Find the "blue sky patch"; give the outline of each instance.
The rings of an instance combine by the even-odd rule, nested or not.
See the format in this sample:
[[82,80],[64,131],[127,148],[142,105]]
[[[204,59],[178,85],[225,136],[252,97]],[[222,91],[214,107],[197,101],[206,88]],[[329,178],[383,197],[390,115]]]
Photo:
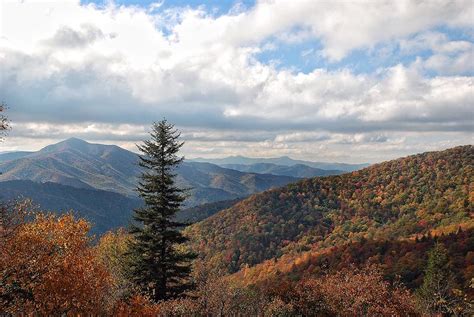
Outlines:
[[[233,8],[237,5],[240,5],[248,9],[255,5],[255,0],[209,0],[204,2],[199,0],[165,0],[160,8],[161,10],[176,7],[186,7],[188,6],[192,8],[204,7],[210,12],[216,15],[225,14],[229,12]],[[139,6],[147,8],[154,3],[159,3],[162,1],[156,0],[115,0],[114,2],[118,5],[130,5]],[[85,4],[94,3],[100,6],[107,4],[108,0],[81,0],[81,3]]]

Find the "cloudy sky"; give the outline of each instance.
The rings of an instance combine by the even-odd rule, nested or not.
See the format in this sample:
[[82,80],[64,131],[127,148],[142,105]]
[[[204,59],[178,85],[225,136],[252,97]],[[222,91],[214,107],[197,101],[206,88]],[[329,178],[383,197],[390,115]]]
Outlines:
[[147,137],[148,128],[153,121],[166,117],[182,130],[186,157],[220,157],[239,154],[249,156],[288,156],[318,161],[375,162],[415,153],[474,143],[474,1],[364,1],[294,0],[230,1],[165,0],[160,2],[143,0],[90,1],[66,0],[0,0],[0,98],[9,105],[8,115],[14,128],[0,147],[0,151],[31,150],[73,136],[96,142],[117,144],[133,150],[135,143]]

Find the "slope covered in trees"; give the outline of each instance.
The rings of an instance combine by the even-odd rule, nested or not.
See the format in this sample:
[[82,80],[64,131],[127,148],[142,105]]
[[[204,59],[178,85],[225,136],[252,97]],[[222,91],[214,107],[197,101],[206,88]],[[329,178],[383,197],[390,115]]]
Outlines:
[[271,259],[252,267],[245,268],[234,274],[233,278],[249,285],[257,285],[267,290],[283,288],[277,285],[288,285],[307,276],[320,276],[328,273],[337,272],[352,266],[362,267],[367,264],[375,264],[384,269],[384,278],[392,282],[400,281],[409,288],[414,289],[420,287],[423,281],[424,272],[428,259],[428,253],[437,243],[446,247],[446,256],[449,260],[449,269],[453,275],[453,287],[466,290],[472,294],[472,290],[469,286],[474,275],[474,227],[459,229],[453,232],[437,236],[428,235],[414,239],[394,240],[370,240],[362,239],[356,242],[347,243],[318,250],[314,250],[295,254],[287,254],[276,260]]
[[[371,266],[361,269],[348,269],[320,278],[310,278],[289,288],[280,289],[280,294],[271,293],[262,288],[250,288],[224,277],[210,276],[203,278],[195,273],[196,288],[187,297],[155,303],[141,294],[132,286],[126,273],[127,251],[131,237],[121,231],[104,235],[96,246],[87,234],[89,226],[86,221],[67,215],[57,217],[41,213],[29,214],[27,205],[18,205],[11,208],[0,206],[0,243],[7,248],[0,248],[0,312],[7,315],[49,315],[152,316],[346,316],[364,315],[419,316],[414,296],[402,286],[385,282],[379,268]],[[25,221],[28,214],[31,221]]]
[[255,195],[187,229],[193,243],[192,248],[211,266],[223,266],[230,272],[235,272],[247,266],[252,266],[272,258],[278,258],[283,255],[336,246],[365,239],[376,240],[399,240],[429,233],[435,230],[441,231],[461,225],[472,226],[474,173],[474,146],[463,146],[443,151],[420,154],[375,165],[349,174],[304,180],[281,188]]

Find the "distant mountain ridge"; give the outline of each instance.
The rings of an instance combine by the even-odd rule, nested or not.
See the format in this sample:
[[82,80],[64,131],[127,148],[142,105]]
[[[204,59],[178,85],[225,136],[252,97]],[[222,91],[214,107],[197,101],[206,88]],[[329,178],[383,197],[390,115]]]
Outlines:
[[[22,152],[15,157],[14,153],[0,154],[0,181],[17,180],[29,180],[41,183],[50,182],[86,189],[97,189],[114,192],[130,197],[136,197],[135,188],[140,171],[137,154],[131,152],[114,145],[92,144],[76,138],[72,138],[46,147],[36,152],[28,153]],[[274,187],[279,187],[299,179],[294,177],[241,172],[208,163],[185,162],[177,169],[177,181],[180,186],[187,188],[193,188],[190,196],[186,203],[188,207],[211,202],[240,198]],[[6,156],[13,159],[4,160]]]
[[230,157],[214,159],[200,158],[191,159],[188,161],[197,162],[206,162],[222,166],[229,165],[250,165],[257,164],[266,163],[284,166],[304,165],[315,168],[327,170],[337,170],[349,172],[363,168],[369,166],[369,164],[357,164],[339,163],[319,162],[315,162],[300,160],[296,160],[291,158],[287,156],[278,157],[274,158],[252,158],[241,156],[230,156]]
[[237,170],[242,172],[259,173],[277,175],[289,176],[302,178],[306,178],[322,176],[336,175],[345,173],[347,171],[339,170],[328,170],[316,168],[301,164],[298,164],[290,166],[273,164],[274,163],[257,163],[255,164],[246,165],[244,164],[223,164],[222,166],[226,168]]
[[275,187],[280,187],[298,180],[298,178],[286,176],[252,173],[247,173],[221,167],[213,164],[207,163],[185,162],[180,165],[177,171],[177,182],[186,188],[193,187],[192,196],[187,201],[187,206],[193,206],[211,202],[240,198]]

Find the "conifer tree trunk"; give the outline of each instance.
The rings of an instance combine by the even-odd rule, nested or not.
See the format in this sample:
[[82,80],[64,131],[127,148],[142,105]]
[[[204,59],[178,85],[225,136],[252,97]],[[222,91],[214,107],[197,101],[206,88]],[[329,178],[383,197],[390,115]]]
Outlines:
[[173,125],[164,120],[153,124],[151,138],[138,147],[141,152],[139,164],[143,169],[137,190],[145,204],[143,208],[136,209],[134,215],[135,222],[130,231],[135,238],[130,247],[131,262],[130,273],[132,281],[153,300],[158,301],[178,297],[191,286],[189,282],[190,262],[195,256],[190,253],[178,250],[178,246],[188,241],[179,230],[185,224],[174,221],[174,216],[179,210],[185,198],[183,190],[178,187],[175,182],[175,170],[184,158],[177,155],[183,143],[178,140],[180,135]]

